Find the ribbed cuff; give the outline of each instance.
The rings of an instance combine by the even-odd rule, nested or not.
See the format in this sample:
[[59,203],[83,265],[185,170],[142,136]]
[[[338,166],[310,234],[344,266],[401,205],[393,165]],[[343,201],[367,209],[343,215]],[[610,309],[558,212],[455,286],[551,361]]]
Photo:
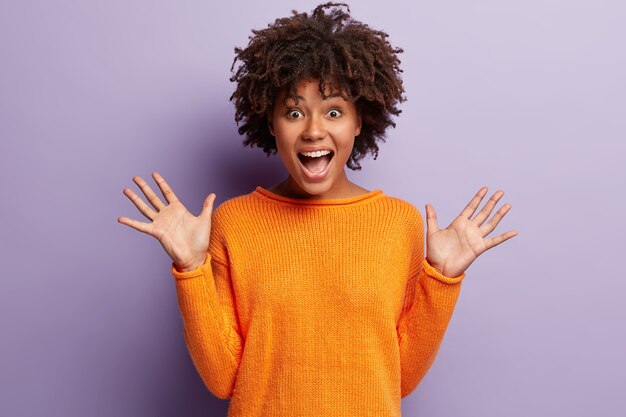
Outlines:
[[423,258],[422,265],[426,274],[444,283],[451,284],[456,284],[462,281],[465,276],[465,273],[455,277],[448,277],[442,274],[438,271],[431,265],[428,262],[426,258]]
[[173,276],[177,279],[187,279],[200,277],[205,274],[205,268],[211,268],[211,257],[208,252],[205,262],[193,271],[189,271],[183,272],[177,270],[174,263],[172,262],[171,272]]

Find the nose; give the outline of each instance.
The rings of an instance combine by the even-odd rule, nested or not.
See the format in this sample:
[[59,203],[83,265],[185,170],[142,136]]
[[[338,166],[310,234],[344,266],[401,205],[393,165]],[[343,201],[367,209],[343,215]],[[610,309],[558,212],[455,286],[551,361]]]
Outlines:
[[327,134],[324,124],[323,118],[318,116],[312,115],[314,116],[309,117],[308,121],[302,134],[302,138],[305,140],[316,140],[323,139]]

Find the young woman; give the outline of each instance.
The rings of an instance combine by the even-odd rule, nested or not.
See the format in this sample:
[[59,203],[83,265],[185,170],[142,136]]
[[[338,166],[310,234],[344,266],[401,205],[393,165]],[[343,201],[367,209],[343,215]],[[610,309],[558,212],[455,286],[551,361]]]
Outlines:
[[128,187],[124,192],[151,223],[120,217],[118,221],[157,238],[171,258],[186,342],[195,366],[209,390],[219,398],[231,398],[228,416],[401,416],[401,399],[413,391],[433,363],[454,309],[466,268],[483,252],[516,235],[515,230],[487,238],[510,208],[507,203],[488,219],[504,192],[497,191],[477,214],[476,210],[488,191],[483,186],[455,220],[445,229],[439,229],[433,207],[426,204],[427,233],[424,237],[422,215],[412,204],[384,193],[381,189],[368,190],[348,180],[344,167],[360,169],[358,161],[370,152],[376,156],[387,127],[395,126],[390,117],[400,113],[395,104],[404,100],[397,54],[403,50],[389,46],[385,33],[351,19],[343,4],[328,3],[317,7],[311,15],[295,13],[255,32],[246,49],[235,48],[240,65],[232,79],[238,84],[233,96],[240,133],[246,135],[245,144],[262,148],[267,154],[278,153],[290,175],[269,189],[259,186],[247,194],[226,201],[213,212],[214,193],[208,196],[198,217],[189,213],[160,174],[152,173],[167,203],[163,202],[140,176],[133,178],[153,207],[148,206]]

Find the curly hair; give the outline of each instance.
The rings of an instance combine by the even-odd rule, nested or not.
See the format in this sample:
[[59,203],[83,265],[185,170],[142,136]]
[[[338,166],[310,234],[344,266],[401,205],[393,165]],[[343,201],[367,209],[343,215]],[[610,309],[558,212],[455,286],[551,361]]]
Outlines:
[[[406,100],[400,74],[398,55],[404,49],[392,47],[386,39],[389,35],[351,18],[348,4],[330,2],[316,7],[311,15],[292,10],[293,16],[277,19],[265,29],[253,30],[246,48],[235,48],[236,56],[231,67],[232,73],[238,60],[242,62],[230,80],[238,84],[229,101],[235,101],[235,116],[239,134],[247,136],[242,145],[261,147],[268,155],[277,153],[275,138],[270,132],[267,121],[271,114],[276,96],[283,90],[297,103],[297,87],[300,80],[319,79],[319,91],[325,99],[325,86],[329,86],[332,91],[338,91],[348,100],[353,102],[362,120],[361,131],[355,142],[346,166],[353,170],[361,170],[359,162],[370,151],[377,159],[378,153],[378,141],[385,141],[385,132],[388,126],[396,126],[390,115],[398,116],[401,112],[395,105]],[[347,12],[340,7],[345,6]]]

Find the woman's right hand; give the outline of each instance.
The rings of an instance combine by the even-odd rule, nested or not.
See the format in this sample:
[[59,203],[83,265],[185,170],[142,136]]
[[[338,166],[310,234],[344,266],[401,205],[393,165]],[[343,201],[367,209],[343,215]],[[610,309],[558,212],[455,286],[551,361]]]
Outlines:
[[205,262],[208,250],[211,227],[211,218],[215,194],[211,193],[204,201],[201,213],[197,217],[190,213],[178,199],[168,184],[158,173],[154,171],[152,175],[169,205],[164,204],[145,181],[138,176],[133,177],[133,181],[138,185],[154,208],[150,207],[129,188],[125,188],[123,192],[135,205],[143,215],[153,222],[149,223],[143,222],[124,217],[119,217],[118,222],[129,226],[139,231],[157,238],[174,263],[177,270],[182,272],[194,270]]

